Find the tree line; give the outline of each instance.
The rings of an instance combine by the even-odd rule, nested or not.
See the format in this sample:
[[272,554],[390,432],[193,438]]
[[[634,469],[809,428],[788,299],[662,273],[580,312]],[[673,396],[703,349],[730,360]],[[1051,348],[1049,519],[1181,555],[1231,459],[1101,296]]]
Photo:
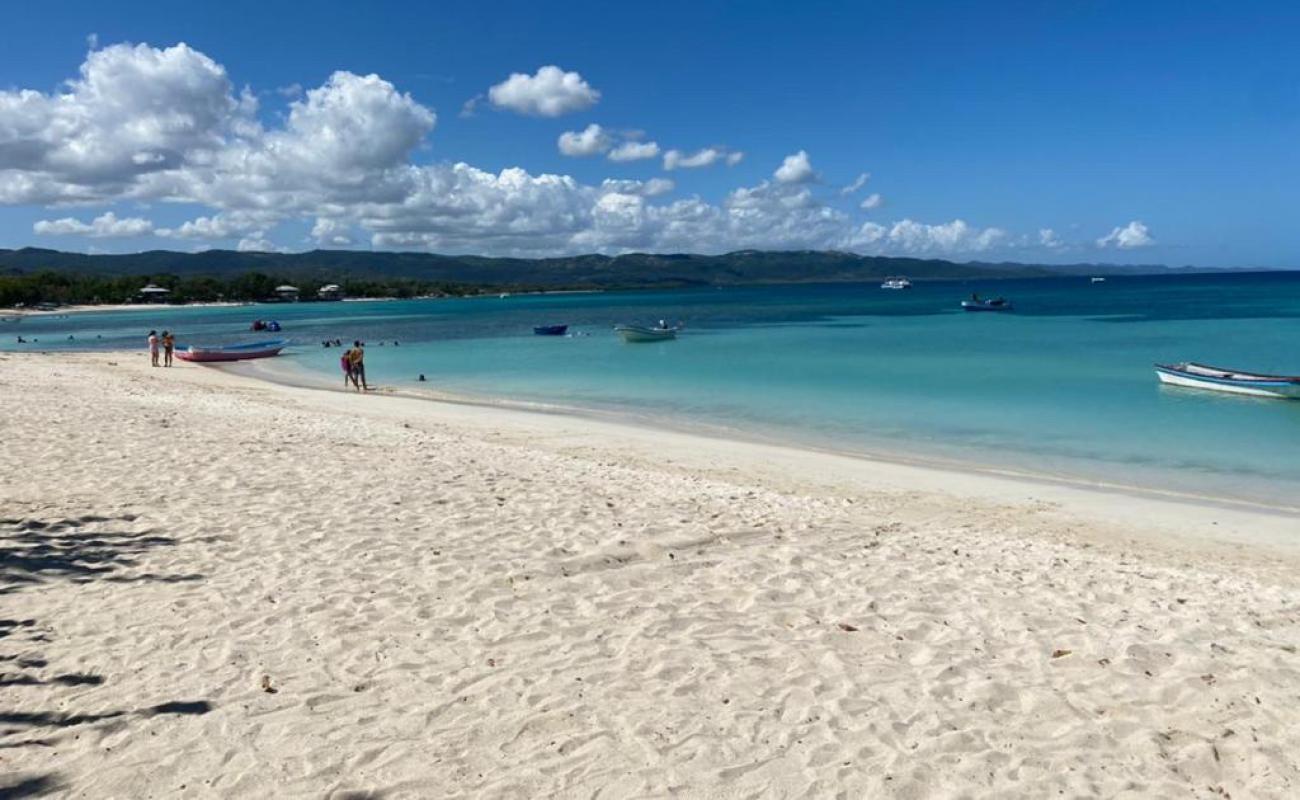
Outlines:
[[[40,271],[28,274],[0,275],[0,307],[30,306],[44,303],[67,304],[110,304],[139,302],[139,289],[149,284],[168,289],[170,303],[231,301],[236,302],[274,300],[276,286],[290,284],[299,288],[302,300],[315,300],[321,286],[336,282],[347,297],[376,298],[406,298],[422,296],[462,296],[501,291],[499,287],[403,278],[383,278],[371,279],[345,278],[334,281],[316,279],[306,280],[254,272],[225,277],[159,275],[107,276],[48,271]],[[512,287],[512,291],[526,291],[530,287]]]

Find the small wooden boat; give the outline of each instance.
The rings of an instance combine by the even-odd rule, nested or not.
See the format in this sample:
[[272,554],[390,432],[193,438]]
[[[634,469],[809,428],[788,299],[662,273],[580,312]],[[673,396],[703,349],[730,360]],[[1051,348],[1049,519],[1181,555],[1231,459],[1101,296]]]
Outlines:
[[979,300],[977,299],[962,301],[961,306],[964,310],[973,312],[986,311],[994,312],[1003,311],[1010,311],[1013,307],[1010,301],[1000,298],[988,300]]
[[659,342],[675,339],[679,328],[675,327],[657,327],[653,328],[627,325],[620,325],[615,327],[615,331],[621,336],[624,342],[633,343]]
[[245,344],[210,347],[176,347],[175,356],[186,361],[202,363],[227,362],[271,357],[279,354],[281,350],[290,344],[289,340],[282,339]]
[[535,326],[533,329],[534,334],[540,336],[562,336],[566,334],[568,329],[568,325],[547,325],[545,326]]
[[1155,364],[1156,374],[1162,383],[1177,386],[1255,396],[1288,399],[1300,399],[1300,376],[1281,376],[1240,372],[1197,364],[1185,362],[1171,365]]

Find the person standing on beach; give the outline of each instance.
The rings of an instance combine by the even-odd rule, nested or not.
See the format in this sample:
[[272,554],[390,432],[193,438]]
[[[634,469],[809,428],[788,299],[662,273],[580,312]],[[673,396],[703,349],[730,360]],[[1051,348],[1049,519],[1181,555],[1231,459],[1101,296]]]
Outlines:
[[164,354],[164,366],[169,367],[173,366],[173,355],[175,344],[175,338],[173,334],[168,331],[164,331],[162,335],[162,342]]
[[360,391],[352,361],[353,349],[348,349],[340,356],[340,365],[344,375],[344,387],[347,388],[349,382]]
[[361,341],[355,339],[353,348],[351,351],[351,360],[353,368],[354,383],[359,382],[359,390],[370,390],[366,379],[364,361],[364,349]]
[[159,366],[159,339],[156,330],[150,330],[148,337],[148,342],[151,359],[151,364],[154,368]]

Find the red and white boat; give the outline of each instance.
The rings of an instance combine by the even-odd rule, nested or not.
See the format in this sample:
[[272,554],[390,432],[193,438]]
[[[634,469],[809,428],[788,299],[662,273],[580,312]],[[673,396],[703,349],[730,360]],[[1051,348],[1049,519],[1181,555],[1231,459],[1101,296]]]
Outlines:
[[224,362],[264,358],[276,356],[291,342],[287,338],[246,344],[211,347],[200,347],[192,346],[176,349],[175,356],[186,361],[203,363]]

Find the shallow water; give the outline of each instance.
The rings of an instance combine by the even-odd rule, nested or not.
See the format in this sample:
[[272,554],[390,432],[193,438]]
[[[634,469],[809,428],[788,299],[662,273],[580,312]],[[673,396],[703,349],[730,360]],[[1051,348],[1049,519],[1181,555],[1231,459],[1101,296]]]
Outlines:
[[[616,293],[112,312],[37,318],[0,325],[0,348],[16,349],[15,335],[41,340],[21,348],[113,348],[140,345],[148,328],[175,328],[182,344],[272,338],[246,331],[252,318],[278,319],[299,345],[291,357],[306,368],[338,376],[338,350],[320,347],[322,338],[365,339],[371,382],[632,413],[676,424],[702,425],[842,450],[948,459],[1102,481],[1300,506],[1300,402],[1251,399],[1159,387],[1152,362],[1192,360],[1256,371],[1300,373],[1300,274],[1273,273],[1112,279],[1094,285],[1084,278],[968,283],[927,283],[905,292],[882,291],[874,285],[788,286]],[[625,345],[610,331],[615,322],[648,323],[663,318],[686,324],[679,341]],[[971,291],[1005,295],[1016,303],[1014,314],[969,314],[957,306]],[[575,336],[533,337],[532,325],[568,323]]]

